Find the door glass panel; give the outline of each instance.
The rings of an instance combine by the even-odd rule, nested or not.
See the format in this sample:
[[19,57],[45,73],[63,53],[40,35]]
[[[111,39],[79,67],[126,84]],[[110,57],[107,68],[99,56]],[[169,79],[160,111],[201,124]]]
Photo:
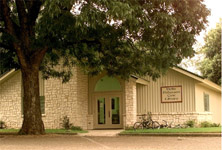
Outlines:
[[106,117],[105,112],[105,98],[100,98],[98,99],[97,99],[98,113],[98,124],[105,124],[105,115]]
[[119,97],[113,97],[112,99],[111,97],[111,101],[112,115],[112,124],[120,124],[120,112],[119,107],[120,109],[119,105],[120,107],[119,102]]

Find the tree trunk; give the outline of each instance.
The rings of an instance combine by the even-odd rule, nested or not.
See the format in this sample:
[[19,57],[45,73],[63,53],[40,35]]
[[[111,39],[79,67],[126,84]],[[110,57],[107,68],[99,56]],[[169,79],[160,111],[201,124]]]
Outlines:
[[21,68],[22,74],[23,87],[24,95],[23,102],[24,118],[23,122],[22,127],[19,132],[19,134],[23,134],[28,135],[32,134],[34,135],[41,134],[45,134],[44,124],[43,123],[41,115],[40,103],[39,88],[39,71],[38,67],[30,65],[30,67],[28,68]]

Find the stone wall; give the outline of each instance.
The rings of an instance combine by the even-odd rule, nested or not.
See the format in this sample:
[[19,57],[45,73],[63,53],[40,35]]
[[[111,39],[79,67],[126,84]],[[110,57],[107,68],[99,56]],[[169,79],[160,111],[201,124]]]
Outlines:
[[[73,70],[73,76],[68,83],[64,83],[64,85],[60,79],[51,78],[44,81],[44,86],[45,106],[45,114],[41,115],[46,129],[62,128],[62,121],[64,116],[69,116],[70,121],[73,125],[82,127],[83,129],[87,129],[88,102],[88,75],[84,75],[80,69],[76,67]],[[0,84],[0,120],[5,121],[8,128],[21,128],[23,119],[21,112],[21,74],[19,70],[15,75],[11,76],[7,80]]]
[[[198,125],[200,122],[207,121],[211,122],[212,120],[212,113],[204,113],[190,112],[182,113],[178,113],[174,112],[176,113],[154,113],[152,114],[152,118],[154,121],[158,121],[160,124],[164,124],[163,120],[167,121],[169,123],[173,122],[173,125],[182,124],[183,124],[187,121],[191,120],[195,120],[195,121]],[[141,115],[137,115],[137,121],[140,121],[142,119]]]
[[74,124],[72,125],[83,127],[81,128],[85,129],[87,128],[87,124],[88,104],[88,76],[83,74],[78,68],[74,68],[73,71],[73,76],[68,83],[62,84],[62,81],[58,79],[50,79],[46,81],[45,82],[45,114],[43,118],[45,126],[45,128],[61,128],[62,126],[62,121],[64,116],[68,116],[70,120],[70,122]]
[[4,121],[5,122],[7,127],[10,128],[20,128],[22,124],[22,120],[23,120],[21,112],[21,73],[18,71],[0,84],[0,121]]
[[137,109],[136,92],[136,83],[134,79],[130,79],[130,80],[125,82],[125,108],[126,110],[124,118],[123,116],[124,122],[124,127],[133,126],[133,125],[136,121],[137,117],[136,118],[137,113]]
[[93,115],[88,115],[87,118],[88,122],[87,127],[87,129],[93,129]]
[[83,129],[87,129],[88,110],[88,79],[88,75],[84,75],[84,73],[80,70],[82,69],[77,68],[77,86],[77,118],[75,120],[77,126],[81,126]]

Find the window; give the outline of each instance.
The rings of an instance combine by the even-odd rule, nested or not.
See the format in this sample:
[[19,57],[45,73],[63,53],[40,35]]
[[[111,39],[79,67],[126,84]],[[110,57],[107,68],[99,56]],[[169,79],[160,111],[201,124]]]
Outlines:
[[210,111],[209,106],[209,94],[204,93],[204,111]]
[[[40,99],[40,103],[41,113],[44,114],[45,114],[45,103],[44,88],[44,78],[43,80],[42,75],[43,74],[39,73],[39,89]],[[23,92],[23,85],[21,89],[22,93],[21,96],[22,94],[21,101],[21,113],[24,114],[23,107],[23,97],[24,99]]]
[[[44,114],[45,114],[45,96],[40,96],[40,103],[41,113]],[[25,97],[22,97],[21,107],[21,111],[23,115],[24,114],[23,105],[23,98]]]
[[95,86],[95,87],[94,91],[98,92],[105,91],[119,91],[121,90],[121,86],[119,82],[116,78],[105,76],[103,77],[99,80],[97,82]]

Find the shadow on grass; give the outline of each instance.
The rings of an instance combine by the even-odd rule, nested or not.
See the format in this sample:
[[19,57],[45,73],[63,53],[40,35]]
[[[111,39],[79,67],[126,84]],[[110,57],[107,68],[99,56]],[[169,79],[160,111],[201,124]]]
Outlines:
[[[82,133],[86,133],[89,131],[83,130],[73,130],[57,129],[46,129],[45,132],[46,130],[46,134],[73,134]],[[19,129],[0,129],[0,136],[1,134],[8,135],[17,135],[19,131]]]

